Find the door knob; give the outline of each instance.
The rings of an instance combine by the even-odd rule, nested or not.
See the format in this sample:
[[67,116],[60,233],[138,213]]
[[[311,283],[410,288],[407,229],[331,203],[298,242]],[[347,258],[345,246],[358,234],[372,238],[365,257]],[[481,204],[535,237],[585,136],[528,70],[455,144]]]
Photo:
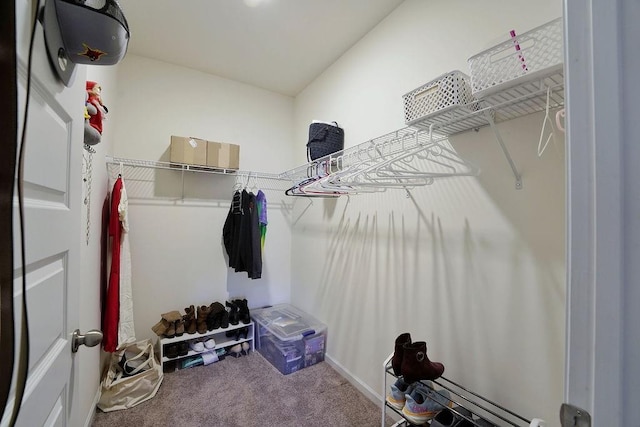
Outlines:
[[81,334],[79,329],[76,329],[72,335],[72,351],[73,353],[77,352],[80,345],[85,345],[88,347],[92,347],[97,345],[101,343],[103,338],[103,333],[98,330],[90,330],[85,335]]

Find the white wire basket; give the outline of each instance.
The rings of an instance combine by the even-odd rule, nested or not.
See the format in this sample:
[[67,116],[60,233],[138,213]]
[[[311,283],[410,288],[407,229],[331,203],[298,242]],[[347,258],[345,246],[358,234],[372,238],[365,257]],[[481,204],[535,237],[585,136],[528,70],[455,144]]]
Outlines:
[[519,85],[532,80],[543,79],[558,72],[562,73],[563,63],[563,27],[562,18],[559,18],[519,35],[514,35],[508,40],[469,58],[468,62],[471,70],[471,82],[472,92],[475,97],[481,98],[500,90]]
[[477,110],[477,105],[471,91],[469,83],[470,79],[468,75],[456,70],[445,74],[411,91],[403,96],[404,103],[405,123],[411,126],[428,119],[435,115],[439,115],[453,108],[461,107],[470,111]]

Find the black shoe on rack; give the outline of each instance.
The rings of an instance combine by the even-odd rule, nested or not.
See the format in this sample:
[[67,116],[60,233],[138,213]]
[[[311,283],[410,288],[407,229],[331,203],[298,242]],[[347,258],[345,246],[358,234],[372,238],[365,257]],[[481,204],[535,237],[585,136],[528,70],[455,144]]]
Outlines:
[[188,354],[189,350],[189,345],[187,341],[181,341],[183,342],[179,342],[177,345],[178,356],[185,356]]
[[229,327],[229,312],[225,309],[221,314],[221,319],[220,324],[221,328],[225,329]]
[[169,344],[164,346],[164,355],[168,358],[174,358],[178,357],[178,345],[176,344]]
[[238,316],[240,321],[244,324],[249,324],[251,319],[250,318],[250,312],[248,307],[248,303],[246,299],[242,299],[242,300],[239,299],[234,301],[238,307]]
[[206,324],[207,322],[207,328],[209,331],[220,328],[221,324],[222,316],[223,312],[226,311],[224,306],[219,302],[216,301],[210,305],[210,311],[207,317]]
[[238,325],[239,323],[239,316],[238,305],[233,301],[231,302],[226,302],[226,307],[230,307],[229,316],[229,323],[232,325]]

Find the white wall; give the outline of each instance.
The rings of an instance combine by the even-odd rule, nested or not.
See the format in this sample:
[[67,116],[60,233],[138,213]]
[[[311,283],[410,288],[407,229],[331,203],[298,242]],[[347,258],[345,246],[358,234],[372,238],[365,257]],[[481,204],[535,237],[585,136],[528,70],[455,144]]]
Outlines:
[[[108,119],[104,123],[101,142],[93,147],[96,152],[92,157],[91,192],[88,192],[88,181],[83,182],[83,199],[90,201],[90,205],[83,203],[82,220],[80,226],[82,230],[81,254],[82,278],[80,284],[79,328],[83,333],[92,329],[101,329],[101,305],[100,252],[102,207],[107,194],[108,179],[105,167],[105,156],[111,154],[113,143],[114,128]],[[78,409],[72,412],[79,415],[80,419],[72,420],[71,425],[86,425],[86,421],[93,417],[95,401],[100,381],[100,363],[101,353],[100,346],[90,348],[82,346],[75,356],[79,372],[80,384]],[[96,81],[101,85],[103,102],[111,111],[117,109],[115,102],[117,90],[116,67],[88,66],[86,79]],[[86,160],[83,164],[83,178],[88,178]],[[87,215],[89,215],[90,230],[87,241]],[[84,156],[88,161],[89,153],[83,150]]]
[[[430,359],[444,363],[446,376],[529,418],[542,417],[555,426],[563,394],[565,272],[564,221],[564,143],[549,147],[539,159],[536,151],[543,115],[538,114],[498,125],[523,178],[523,190],[514,190],[515,180],[489,128],[452,137],[451,142],[460,155],[480,166],[482,173],[478,178],[454,178],[412,191],[408,199],[402,190],[333,200],[315,200],[309,209],[307,200],[296,201],[292,249],[292,302],[328,324],[328,356],[366,389],[380,396],[382,392],[381,362],[393,351],[393,341],[401,332],[410,332],[414,341],[426,340]],[[560,0],[537,2],[496,0],[480,2],[433,0],[407,0],[296,98],[295,140],[304,140],[311,119],[337,120],[345,129],[347,146],[352,146],[404,126],[402,95],[449,70],[468,70],[466,59],[493,44],[513,28],[520,33],[558,17],[562,13]],[[299,164],[305,160],[303,144],[294,153]]]
[[[246,296],[251,307],[288,301],[290,292],[290,228],[287,209],[282,207],[282,191],[271,191],[277,184],[259,179],[257,184],[267,194],[269,222],[263,262],[263,277],[257,280],[248,279],[246,273],[236,273],[227,267],[227,259],[222,243],[222,230],[232,197],[233,178],[204,174],[189,175],[185,181],[186,200],[181,200],[182,188],[180,174],[173,171],[124,168],[124,176],[129,198],[130,239],[132,264],[132,280],[136,334],[138,339],[155,337],[150,328],[160,319],[160,314],[170,310],[182,310],[190,305],[206,305],[232,297]],[[142,160],[169,161],[170,135],[190,136],[240,145],[240,169],[264,172],[280,172],[292,164],[293,99],[247,85],[166,63],[132,55],[128,55],[118,68],[118,108],[110,113],[114,130],[114,156]],[[162,200],[159,196],[178,195],[179,201]]]

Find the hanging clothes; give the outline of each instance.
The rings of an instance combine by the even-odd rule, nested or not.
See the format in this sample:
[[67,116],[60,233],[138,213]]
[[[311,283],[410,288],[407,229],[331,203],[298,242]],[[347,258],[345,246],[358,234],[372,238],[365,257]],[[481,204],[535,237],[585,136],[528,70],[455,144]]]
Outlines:
[[119,302],[120,298],[119,294],[120,276],[120,252],[121,226],[118,211],[123,183],[121,177],[118,177],[114,185],[111,196],[111,206],[109,222],[109,235],[111,238],[111,249],[112,253],[109,280],[103,323],[104,327],[103,332],[103,347],[106,352],[115,352],[117,347],[118,335],[119,309],[120,311]]
[[266,234],[268,221],[267,220],[267,202],[265,193],[261,190],[259,190],[256,196],[257,204],[258,215],[259,229],[261,245],[261,251],[264,252],[264,246],[266,238]]
[[262,255],[256,196],[244,190],[234,193],[231,206],[223,227],[223,242],[229,258],[229,266],[237,272],[247,272],[249,278],[254,279],[261,278],[262,270]]
[[236,269],[239,256],[239,234],[242,211],[242,201],[240,191],[235,191],[233,196],[231,205],[223,227],[223,242],[229,258],[229,267]]
[[117,348],[122,349],[128,345],[136,342],[134,325],[133,304],[131,273],[131,258],[129,240],[128,201],[124,180],[122,182],[120,201],[118,205],[118,213],[121,226],[121,241],[120,260],[119,283],[119,311],[118,334],[118,341]]

